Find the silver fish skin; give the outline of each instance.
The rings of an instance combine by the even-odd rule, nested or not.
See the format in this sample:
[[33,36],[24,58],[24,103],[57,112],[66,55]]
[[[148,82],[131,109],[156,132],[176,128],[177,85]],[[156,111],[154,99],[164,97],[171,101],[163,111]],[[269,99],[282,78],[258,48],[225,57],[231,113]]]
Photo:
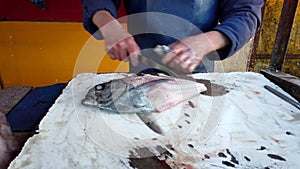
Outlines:
[[109,112],[120,113],[127,113],[125,114],[134,113],[145,113],[160,112],[153,107],[147,96],[147,92],[152,89],[167,81],[172,81],[172,79],[156,79],[149,82],[145,83],[135,86],[132,84],[121,79],[115,79],[108,82],[102,83],[95,86],[89,90],[84,98],[81,103],[86,106],[90,106],[97,107],[101,109]]
[[104,83],[98,84],[92,88],[88,91],[85,97],[82,101],[82,104],[88,106],[93,106],[109,112],[128,113],[145,113],[162,112],[192,97],[193,97],[206,90],[205,85],[197,82],[184,79],[167,76],[155,76],[147,74],[141,76],[130,76],[119,79],[114,79]]

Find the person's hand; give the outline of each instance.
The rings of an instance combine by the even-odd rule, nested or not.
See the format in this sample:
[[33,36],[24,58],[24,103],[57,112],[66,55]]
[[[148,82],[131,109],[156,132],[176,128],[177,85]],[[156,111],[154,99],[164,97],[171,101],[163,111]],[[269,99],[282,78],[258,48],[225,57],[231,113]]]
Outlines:
[[183,72],[188,73],[193,71],[200,63],[207,54],[215,50],[217,50],[227,46],[230,42],[228,38],[223,34],[220,32],[216,31],[212,31],[210,32],[204,33],[193,36],[191,36],[181,40],[169,45],[171,49],[171,51],[166,54],[167,55],[163,57],[162,62],[163,63],[171,67]]
[[137,56],[140,49],[136,43],[133,37],[125,30],[123,28],[118,21],[115,20],[107,24],[100,28],[100,30],[105,40],[106,51],[107,51],[111,59],[115,60],[116,59],[122,61],[128,61],[128,57],[130,56],[133,63],[131,64],[136,65],[134,60],[137,60]]
[[94,15],[93,19],[94,23],[98,26],[104,38],[105,42],[105,48],[111,59],[116,60],[124,61],[128,61],[128,57],[130,57],[131,63],[135,66],[139,65],[138,64],[138,55],[140,51],[139,47],[135,41],[132,35],[127,32],[118,21],[113,18],[107,11],[99,11]]

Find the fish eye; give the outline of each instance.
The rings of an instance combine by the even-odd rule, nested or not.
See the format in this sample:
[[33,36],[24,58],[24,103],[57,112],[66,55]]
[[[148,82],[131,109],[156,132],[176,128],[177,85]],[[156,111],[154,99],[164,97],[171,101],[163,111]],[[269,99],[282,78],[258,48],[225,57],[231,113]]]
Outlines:
[[97,91],[102,90],[102,88],[103,88],[101,84],[97,85],[95,87],[96,92]]

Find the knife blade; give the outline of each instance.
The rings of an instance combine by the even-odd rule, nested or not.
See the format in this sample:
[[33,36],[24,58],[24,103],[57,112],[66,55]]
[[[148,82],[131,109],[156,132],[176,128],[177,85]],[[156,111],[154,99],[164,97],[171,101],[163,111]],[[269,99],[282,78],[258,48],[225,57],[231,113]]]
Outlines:
[[[144,55],[149,55],[149,53],[144,53],[143,55],[143,52],[138,57],[140,63],[142,63],[153,68],[161,70],[165,72],[169,75],[174,77],[188,80],[195,81],[195,79],[185,73],[181,72],[179,72],[167,66],[160,62],[155,60],[149,59],[150,58]],[[160,60],[170,51],[170,48],[167,46],[163,45],[159,45],[152,50],[154,51],[150,53],[152,55],[156,55],[151,57],[157,57],[159,61]]]

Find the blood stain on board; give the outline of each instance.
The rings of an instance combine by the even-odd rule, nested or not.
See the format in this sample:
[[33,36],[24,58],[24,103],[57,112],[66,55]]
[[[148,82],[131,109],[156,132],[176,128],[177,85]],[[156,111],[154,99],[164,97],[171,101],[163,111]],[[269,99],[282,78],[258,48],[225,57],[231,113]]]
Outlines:
[[191,144],[189,144],[187,145],[191,148],[193,148],[195,147]]
[[278,144],[284,143],[283,142],[283,140],[279,140],[272,137],[271,138],[272,140]]
[[245,156],[243,157],[247,160],[246,161],[250,162],[251,160],[249,157]]
[[262,146],[258,149],[255,150],[260,150],[261,151],[266,149],[266,147]]
[[188,101],[188,103],[191,108],[195,108],[196,107],[194,103],[192,101]]
[[227,166],[230,167],[235,167],[235,165],[230,162],[226,161],[222,161],[222,164]]
[[186,113],[183,114],[187,117],[190,117],[190,115]]
[[267,154],[267,156],[273,159],[282,161],[286,161],[286,159],[278,155],[274,154]]
[[231,156],[231,160],[230,161],[236,164],[239,164],[239,162],[236,158],[229,150],[230,149],[226,149],[226,152]]
[[294,136],[296,135],[288,131],[286,131],[287,136],[288,135],[292,135]]
[[129,165],[130,163],[130,166],[138,169],[142,169],[147,167],[150,168],[158,168],[167,169],[171,169],[171,167],[164,161],[159,160],[156,156],[151,156],[153,157],[141,158],[130,158]]
[[[172,155],[169,151],[162,147],[158,146],[155,149],[161,154],[158,156],[154,155],[149,148],[146,147],[142,148],[138,148],[134,150],[136,152],[130,151],[128,152],[130,153],[129,160],[130,160],[129,163],[131,167],[139,169],[146,168],[156,168],[167,169],[171,169],[171,167],[167,164],[165,160],[162,160],[158,158],[161,157],[166,157],[164,158],[172,157]],[[137,154],[138,154],[138,156],[134,155]]]
[[227,158],[227,157],[223,152],[219,152],[218,155],[218,156],[223,158]]
[[172,164],[175,165],[171,167],[173,168],[177,168],[190,169],[194,169],[194,167],[193,166],[188,164],[182,163],[173,162]]
[[251,91],[257,95],[261,94],[261,92],[257,91]]
[[200,79],[196,79],[196,82],[204,84],[207,89],[207,90],[201,93],[201,94],[211,96],[221,96],[226,94],[230,92],[223,86],[216,84],[212,83],[208,80]]

